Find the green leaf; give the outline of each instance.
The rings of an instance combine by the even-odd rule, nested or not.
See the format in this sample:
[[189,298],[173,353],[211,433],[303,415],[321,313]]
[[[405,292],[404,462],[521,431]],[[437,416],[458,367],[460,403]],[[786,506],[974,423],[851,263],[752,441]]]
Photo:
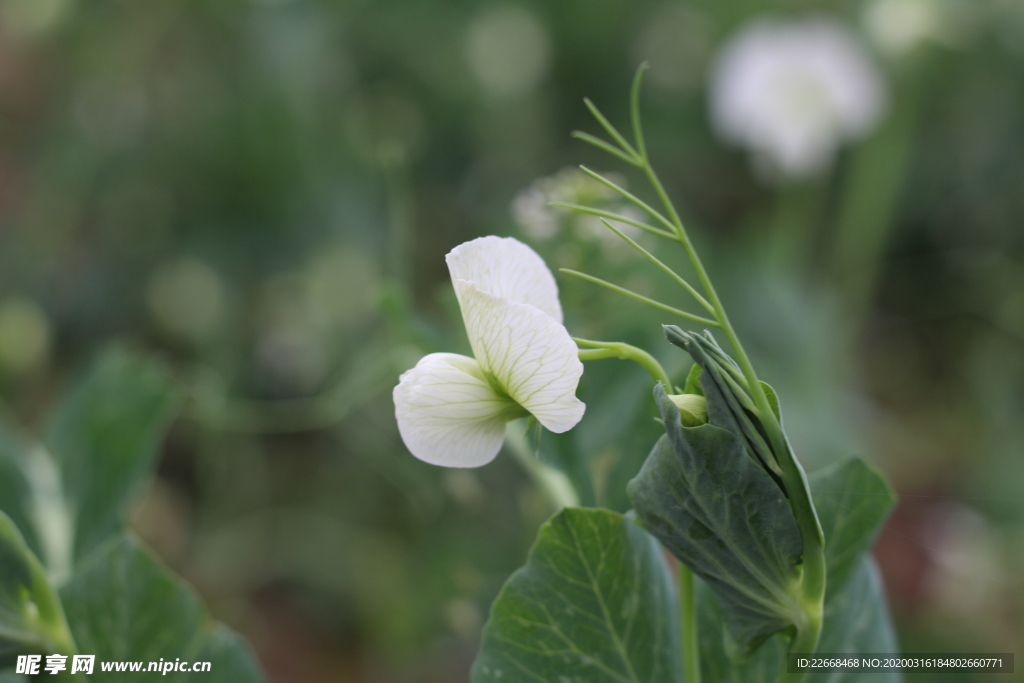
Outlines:
[[0,683],[29,683],[28,677],[11,672],[0,672]]
[[[740,437],[751,456],[770,472],[791,500],[803,500],[808,509],[800,505],[813,519],[817,540],[824,544],[824,537],[816,511],[810,501],[811,495],[806,475],[800,463],[793,454],[784,433],[778,433],[782,423],[777,396],[772,388],[762,382],[769,408],[780,423],[772,425],[768,415],[760,415],[746,378],[736,362],[723,351],[708,330],[702,335],[684,331],[675,326],[664,326],[665,335],[671,343],[685,350],[704,371],[700,377],[707,403],[709,422]],[[783,461],[797,477],[783,477]],[[799,487],[799,490],[785,488],[790,486]]]
[[770,475],[748,453],[740,436],[710,424],[692,428],[683,427],[677,410],[660,385],[654,389],[667,433],[658,441],[637,477],[627,487],[642,524],[669,550],[709,584],[720,597],[733,635],[749,653],[775,631],[789,627],[801,613],[798,567],[802,550],[800,534],[785,496]]
[[0,661],[22,652],[35,651],[58,652],[72,654],[74,650],[60,601],[49,582],[41,565],[26,544],[20,533],[9,517],[0,512]]
[[786,639],[780,634],[770,637],[750,658],[744,658],[726,626],[726,617],[719,599],[704,581],[697,579],[695,585],[702,680],[711,683],[775,683],[784,664],[787,648]]
[[46,441],[60,468],[67,511],[75,521],[72,558],[78,562],[120,530],[138,486],[151,471],[156,451],[177,402],[171,388],[168,374],[162,366],[119,347],[114,347],[101,355],[79,386],[62,402],[48,426]]
[[[825,605],[824,624],[817,651],[831,653],[895,653],[899,651],[878,573],[869,557],[861,557],[845,585],[829,595]],[[787,641],[781,634],[771,637],[750,659],[740,660],[723,623],[724,615],[718,599],[706,585],[698,583],[697,596],[703,680],[719,683],[775,683],[786,662]],[[806,676],[805,683],[899,683],[902,679],[899,673],[841,673],[813,672]]]
[[216,624],[207,637],[197,660],[211,662],[212,680],[228,683],[251,681],[255,682],[264,681],[264,677],[247,642],[236,633],[222,624]]
[[[96,670],[103,661],[137,661],[146,662],[164,660],[211,661],[211,672],[203,675],[203,681],[241,683],[263,681],[262,675],[243,642],[211,619],[192,590],[143,550],[132,537],[125,535],[104,545],[61,591],[68,619],[81,652],[97,655]],[[118,673],[118,681],[152,681],[153,673]],[[179,672],[163,676],[160,680],[187,681],[191,674]]]
[[671,577],[656,541],[628,518],[609,510],[567,508],[543,525],[525,566],[512,575],[495,602],[483,634],[483,643],[471,675],[474,683],[548,682],[553,683],[668,683],[681,681],[676,598]]
[[[48,576],[10,519],[0,514],[0,666],[7,664],[3,656],[25,651],[97,654],[97,672],[102,661],[156,662],[160,660],[210,661],[213,669],[203,680],[248,682],[264,680],[246,645],[230,631],[212,621],[190,590],[124,534],[125,517],[138,486],[151,471],[156,447],[176,402],[163,368],[119,348],[103,354],[84,380],[58,410],[47,431],[50,449],[0,430],[0,500],[31,531],[41,555],[47,559]],[[152,680],[153,672],[119,673],[126,680]],[[162,679],[184,681],[192,674],[168,672]],[[49,581],[63,584],[59,596]]]
[[[853,569],[846,583],[826,600],[823,631],[818,646],[818,652],[854,654],[859,653],[898,653],[899,648],[891,621],[882,583],[876,565],[869,556],[862,556]],[[806,683],[897,683],[903,679],[900,673],[851,673],[839,674],[817,673],[808,675]]]
[[826,539],[825,553],[828,570],[827,588],[829,592],[839,589],[858,565],[860,558],[871,546],[879,529],[896,501],[896,496],[882,475],[860,458],[850,458],[814,474],[810,479],[812,493]]
[[703,389],[700,382],[700,376],[704,370],[695,362],[689,370],[683,389],[683,393],[694,394],[704,396]]

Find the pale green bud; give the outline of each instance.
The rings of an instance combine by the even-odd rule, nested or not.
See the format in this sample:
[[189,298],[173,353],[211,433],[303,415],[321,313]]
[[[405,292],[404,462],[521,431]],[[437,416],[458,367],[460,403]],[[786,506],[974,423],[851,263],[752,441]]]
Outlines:
[[682,424],[687,427],[695,427],[708,423],[708,418],[706,401],[705,397],[695,394],[680,394],[678,395],[668,395],[668,398],[676,405],[680,412]]

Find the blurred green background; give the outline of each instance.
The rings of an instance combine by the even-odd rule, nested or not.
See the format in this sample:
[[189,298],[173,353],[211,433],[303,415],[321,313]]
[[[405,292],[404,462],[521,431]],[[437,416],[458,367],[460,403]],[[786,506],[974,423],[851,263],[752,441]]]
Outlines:
[[[581,161],[600,171],[623,172],[617,161],[568,137],[573,128],[598,133],[581,100],[589,95],[613,121],[625,124],[629,79],[641,60],[652,62],[643,101],[651,154],[760,370],[778,391],[795,449],[810,471],[852,452],[863,454],[886,471],[903,498],[876,548],[905,651],[1012,651],[1024,641],[1024,115],[1024,5],[1014,0],[785,1],[773,4],[779,17],[829,16],[847,25],[878,67],[887,95],[877,125],[808,178],[788,179],[760,172],[745,151],[721,140],[709,117],[709,73],[722,43],[766,8],[752,0],[491,2],[368,0],[0,0],[0,384],[5,411],[31,425],[104,342],[121,338],[169,360],[191,400],[167,439],[158,476],[135,511],[135,527],[166,561],[195,585],[218,615],[251,638],[272,681],[465,682],[488,605],[551,510],[509,456],[478,470],[442,470],[413,459],[398,437],[389,391],[423,353],[468,349],[442,257],[458,243],[484,234],[517,235],[555,266],[581,269],[651,295],[676,297],[672,284],[587,222],[544,208],[549,197],[616,203],[568,169]],[[646,375],[632,366],[605,361],[588,364],[580,392],[588,413],[574,432],[542,440],[543,457],[573,464],[586,503],[625,508],[624,483],[635,473],[658,433]],[[689,361],[659,336],[665,316],[581,281],[559,278],[569,331],[578,336],[640,343],[681,374]],[[646,241],[667,262],[683,263],[683,255]],[[633,191],[648,197],[640,178],[622,175]]]

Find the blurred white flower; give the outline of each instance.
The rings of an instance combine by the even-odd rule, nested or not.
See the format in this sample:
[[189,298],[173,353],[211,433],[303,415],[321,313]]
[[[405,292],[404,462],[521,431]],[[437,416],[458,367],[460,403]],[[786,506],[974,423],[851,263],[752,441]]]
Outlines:
[[475,358],[449,353],[431,353],[403,375],[393,393],[399,430],[407,447],[417,458],[433,464],[451,467],[474,467],[486,464],[496,456],[504,440],[506,422],[532,414],[544,427],[559,434],[570,429],[581,420],[585,407],[574,395],[583,370],[576,346],[562,324],[562,313],[555,280],[541,258],[531,249],[515,239],[488,236],[462,244],[448,253],[446,260]]
[[722,47],[713,67],[710,104],[713,122],[718,132],[726,139],[752,150],[758,170],[772,176],[807,177],[825,169],[841,144],[864,137],[878,121],[887,101],[882,76],[867,54],[842,24],[824,17],[799,20],[761,19],[746,26]]
[[865,30],[879,50],[892,57],[898,58],[906,56],[919,46],[931,42],[951,48],[965,48],[977,34],[985,8],[970,0],[872,0],[865,6],[863,17]]
[[990,521],[973,508],[958,502],[946,502],[935,510],[936,521],[941,533],[930,546],[935,564],[924,580],[936,604],[949,617],[960,619],[978,619],[984,624],[987,617],[998,612],[999,588],[1007,584],[1007,577],[1000,554],[1003,546]]
[[864,22],[867,32],[880,49],[889,54],[900,56],[910,51],[919,44],[936,35],[940,25],[940,21],[935,0],[875,0],[866,6],[864,14]]
[[536,181],[515,196],[511,205],[511,212],[514,219],[524,234],[530,238],[539,241],[545,241],[551,239],[558,233],[559,224],[555,208],[548,205],[552,200],[546,186],[550,178],[543,178]]
[[465,38],[464,49],[466,59],[473,74],[488,91],[497,96],[519,96],[527,93],[539,85],[548,71],[550,52],[550,41],[545,27],[537,17],[525,7],[510,4],[497,6],[488,10],[469,25]]
[[[549,205],[556,201],[601,208],[637,221],[642,221],[645,217],[635,206],[625,201],[615,191],[575,168],[564,168],[554,175],[537,179],[528,187],[518,193],[511,203],[512,216],[525,236],[537,241],[547,241],[556,236],[566,225],[578,239],[598,242],[607,257],[616,260],[628,252],[629,247],[596,217]],[[642,240],[642,232],[633,225],[613,221],[617,229],[636,240]],[[605,177],[622,187],[626,186],[625,178],[615,173],[604,173]]]
[[[625,257],[631,253],[631,247],[605,225],[597,217],[588,215],[577,215],[574,225],[574,234],[584,240],[598,242],[604,257],[615,263],[622,262]],[[621,232],[635,241],[642,243],[646,241],[644,234],[639,228],[627,223],[611,220],[610,222]],[[637,221],[642,221],[647,217],[641,210],[631,204],[625,204],[609,209],[622,216]]]

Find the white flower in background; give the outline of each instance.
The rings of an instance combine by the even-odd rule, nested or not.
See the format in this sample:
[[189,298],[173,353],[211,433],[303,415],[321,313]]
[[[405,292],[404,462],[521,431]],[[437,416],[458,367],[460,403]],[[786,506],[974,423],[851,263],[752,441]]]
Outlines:
[[492,461],[503,444],[506,422],[532,414],[545,428],[558,434],[572,428],[581,420],[585,407],[574,395],[583,370],[576,346],[562,324],[562,313],[555,280],[541,258],[531,249],[515,239],[488,236],[462,244],[447,254],[446,260],[475,358],[449,353],[431,353],[403,375],[393,393],[399,430],[407,447],[417,458],[433,464],[452,467],[477,467]]
[[746,26],[723,46],[712,69],[711,110],[714,126],[723,137],[753,151],[759,170],[792,177],[806,177],[825,169],[841,144],[864,137],[877,123],[886,103],[883,78],[869,57],[843,25],[824,17],[800,20],[760,19]]
[[[532,240],[546,241],[555,237],[567,225],[574,236],[582,240],[598,242],[607,257],[618,261],[630,248],[595,216],[583,214],[549,205],[556,201],[598,207],[640,222],[646,217],[635,206],[624,200],[615,191],[575,168],[564,168],[554,175],[537,179],[528,187],[518,193],[511,203],[511,211],[514,219],[524,234]],[[633,225],[612,221],[618,229],[635,240],[643,241],[642,232]],[[617,173],[604,173],[605,177],[622,187],[626,187],[626,179]]]
[[515,4],[499,5],[486,10],[468,26],[464,43],[464,53],[471,71],[485,89],[495,96],[515,97],[524,95],[535,89],[543,80],[549,68],[551,47],[547,29],[538,17],[525,7]]
[[983,4],[966,0],[872,0],[864,7],[863,20],[865,30],[879,50],[892,57],[898,58],[905,57],[921,45],[933,43],[956,49],[966,48],[977,35],[985,8]]
[[553,200],[548,186],[553,178],[542,178],[535,181],[528,187],[517,194],[514,198],[510,208],[513,217],[525,236],[538,241],[545,241],[555,237],[559,230],[559,222],[555,207],[549,206],[549,202]]
[[864,14],[864,25],[872,39],[884,52],[895,56],[902,56],[936,35],[940,28],[940,19],[936,2],[932,0],[875,0],[866,6]]

